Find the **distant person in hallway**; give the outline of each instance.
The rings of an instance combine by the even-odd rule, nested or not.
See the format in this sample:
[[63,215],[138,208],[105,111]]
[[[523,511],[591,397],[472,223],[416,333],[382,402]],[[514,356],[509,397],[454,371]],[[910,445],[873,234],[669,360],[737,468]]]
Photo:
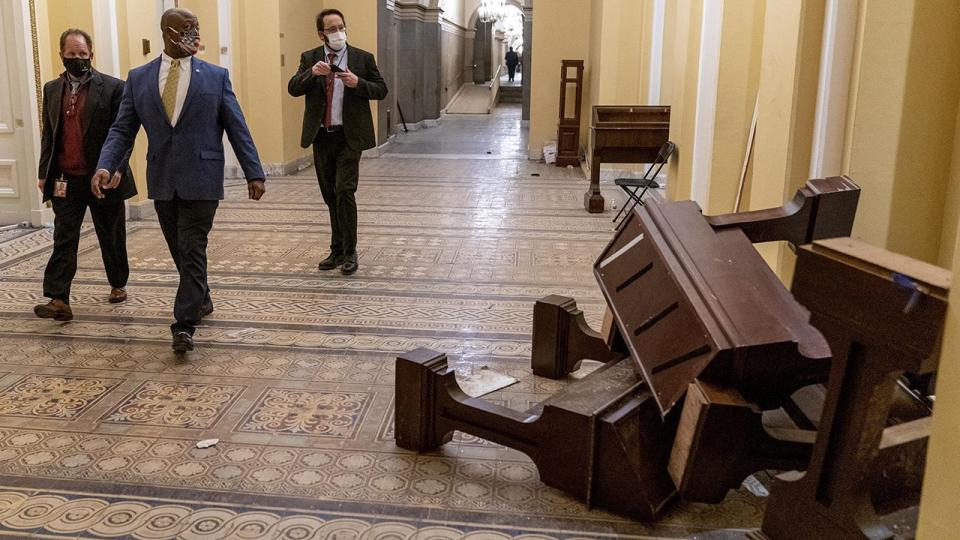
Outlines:
[[359,179],[359,163],[362,152],[376,145],[369,100],[384,100],[388,91],[372,54],[347,44],[345,18],[337,9],[326,9],[317,14],[316,25],[322,46],[302,53],[298,70],[288,83],[288,91],[293,97],[306,96],[301,142],[303,149],[313,145],[314,163],[322,196],[329,211],[332,232],[329,255],[318,264],[319,270],[332,270],[339,267],[342,274],[350,275],[358,271],[357,240],[357,205],[355,197]]
[[86,211],[89,206],[108,280],[112,288],[108,298],[112,304],[127,300],[126,286],[129,274],[126,246],[125,211],[124,200],[136,195],[135,183],[128,166],[129,152],[119,155],[111,182],[116,186],[108,196],[98,200],[91,194],[89,187],[96,163],[111,125],[117,116],[123,93],[123,81],[98,72],[92,67],[93,45],[90,35],[81,29],[68,29],[60,37],[60,54],[65,70],[59,77],[45,84],[43,90],[42,144],[38,172],[38,186],[43,195],[43,202],[50,201],[55,215],[54,228],[54,248],[44,273],[43,294],[50,299],[48,303],[35,306],[34,312],[38,317],[66,321],[74,318],[70,304],[71,283],[76,273],[81,226]]
[[508,70],[508,81],[513,82],[515,77],[515,73],[520,61],[518,53],[514,51],[514,50],[511,46],[505,56],[505,60]]
[[174,307],[175,323],[171,326],[173,351],[181,354],[193,349],[195,327],[214,310],[207,279],[207,244],[217,208],[224,195],[224,160],[223,133],[227,135],[246,178],[249,198],[257,201],[265,194],[264,175],[257,151],[232,88],[227,70],[194,58],[200,44],[199,21],[189,10],[175,8],[164,11],[160,23],[165,48],[159,58],[130,71],[117,118],[104,146],[91,187],[97,198],[104,198],[117,185],[111,176],[131,149],[141,124],[148,135],[147,180],[149,198],[153,200],[163,234],[179,274],[179,284]]

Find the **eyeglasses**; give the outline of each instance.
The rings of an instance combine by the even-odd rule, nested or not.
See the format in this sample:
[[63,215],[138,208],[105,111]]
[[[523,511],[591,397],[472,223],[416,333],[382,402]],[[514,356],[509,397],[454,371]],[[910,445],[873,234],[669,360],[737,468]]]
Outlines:
[[343,25],[338,26],[340,27],[332,28],[326,28],[322,31],[327,34],[330,34],[342,31],[343,31],[347,28]]

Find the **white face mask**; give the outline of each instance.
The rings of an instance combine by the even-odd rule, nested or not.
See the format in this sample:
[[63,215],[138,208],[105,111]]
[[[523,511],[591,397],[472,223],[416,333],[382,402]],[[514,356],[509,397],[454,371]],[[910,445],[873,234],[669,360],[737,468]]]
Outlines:
[[339,31],[332,34],[326,34],[327,44],[329,48],[333,50],[338,51],[342,49],[346,42],[346,33],[343,31]]

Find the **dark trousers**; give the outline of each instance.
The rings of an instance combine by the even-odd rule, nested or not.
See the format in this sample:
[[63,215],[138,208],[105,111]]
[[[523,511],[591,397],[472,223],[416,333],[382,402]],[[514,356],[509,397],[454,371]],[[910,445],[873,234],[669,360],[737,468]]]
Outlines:
[[328,132],[322,127],[313,145],[314,161],[321,193],[329,211],[332,232],[330,248],[333,253],[346,255],[355,254],[357,243],[357,205],[355,197],[359,178],[359,161],[362,153],[351,149],[346,143],[343,130]]
[[170,201],[154,201],[154,203],[161,229],[179,274],[180,279],[174,307],[174,317],[176,321],[171,327],[172,331],[185,330],[193,334],[195,327],[201,319],[201,308],[203,304],[211,301],[207,279],[207,251],[208,237],[220,201],[190,201],[176,198]]
[[517,65],[508,65],[508,80],[510,81],[514,81],[516,69],[517,69]]
[[125,210],[123,202],[103,204],[94,201],[89,191],[89,178],[82,178],[77,181],[68,181],[68,196],[64,198],[52,198],[52,204],[55,215],[54,230],[54,248],[45,270],[43,286],[45,297],[61,300],[69,304],[71,285],[76,272],[81,225],[87,208],[89,207],[97,236],[108,281],[112,287],[121,288],[126,286],[129,275],[129,270],[126,247]]

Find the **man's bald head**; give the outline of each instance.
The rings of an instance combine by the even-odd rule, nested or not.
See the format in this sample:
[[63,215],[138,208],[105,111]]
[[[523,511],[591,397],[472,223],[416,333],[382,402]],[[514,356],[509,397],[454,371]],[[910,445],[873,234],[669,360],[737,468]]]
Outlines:
[[161,21],[161,29],[164,30],[169,26],[175,29],[178,29],[179,25],[188,20],[197,21],[197,17],[189,10],[184,8],[172,8],[167,10],[162,14]]
[[199,22],[197,18],[191,11],[181,8],[173,8],[165,11],[161,18],[161,28],[164,44],[164,52],[172,58],[184,58],[196,54],[200,44],[199,37]]

